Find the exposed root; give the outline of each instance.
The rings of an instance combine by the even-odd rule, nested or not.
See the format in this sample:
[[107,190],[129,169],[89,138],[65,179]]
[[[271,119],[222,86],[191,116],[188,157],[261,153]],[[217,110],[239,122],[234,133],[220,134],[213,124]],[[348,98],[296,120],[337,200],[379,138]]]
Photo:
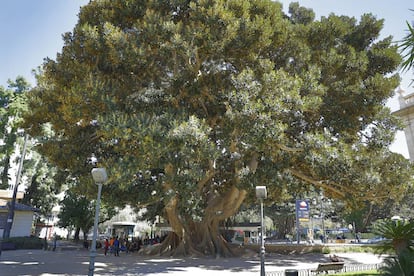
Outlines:
[[171,232],[162,243],[142,248],[139,252],[140,255],[153,256],[181,257],[193,257],[214,256],[218,258],[221,257],[233,257],[237,255],[233,251],[232,247],[220,234],[214,242],[210,235],[209,231],[205,231],[204,235],[206,236],[202,243],[198,243],[191,241],[185,241],[187,242],[180,241],[178,237],[175,233]]
[[247,191],[238,189],[234,186],[223,195],[217,195],[210,198],[205,209],[205,214],[202,221],[192,221],[191,219],[181,216],[179,212],[180,197],[176,196],[170,198],[165,208],[166,219],[173,230],[162,243],[162,244],[143,249],[141,254],[150,255],[177,256],[197,256],[233,257],[235,255],[225,239],[221,235],[219,229],[220,222],[232,215],[236,212],[245,198]]

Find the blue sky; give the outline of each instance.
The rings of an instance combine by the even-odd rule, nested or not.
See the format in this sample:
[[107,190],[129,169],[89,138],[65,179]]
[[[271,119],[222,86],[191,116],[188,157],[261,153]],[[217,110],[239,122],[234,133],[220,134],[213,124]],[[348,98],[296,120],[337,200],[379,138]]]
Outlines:
[[1,0],[0,19],[0,35],[1,39],[0,52],[0,85],[7,86],[7,79],[15,79],[18,75],[22,75],[33,84],[35,83],[31,71],[43,63],[43,59],[47,57],[54,58],[63,45],[62,34],[72,30],[77,21],[77,16],[80,6],[87,4],[89,0]]
[[[0,35],[1,39],[0,50],[0,85],[7,86],[7,79],[14,79],[20,74],[34,84],[36,84],[31,71],[41,65],[46,57],[54,59],[63,46],[62,34],[72,30],[76,23],[80,6],[87,4],[90,0],[1,0],[0,19]],[[296,0],[300,5],[311,8],[315,11],[317,19],[332,13],[340,15],[355,16],[358,20],[363,13],[371,13],[377,17],[385,19],[382,37],[392,35],[396,41],[400,40],[404,37],[406,29],[406,21],[414,21],[414,13],[408,9],[414,9],[414,0],[408,0]],[[390,149],[401,153],[408,157],[408,151],[403,133],[397,133],[397,140]],[[410,80],[414,78],[413,73],[404,74],[401,87],[408,92],[414,92],[414,87],[409,88]],[[398,109],[398,100],[394,97],[388,104],[392,110]],[[286,0],[279,0],[287,11],[290,1]]]

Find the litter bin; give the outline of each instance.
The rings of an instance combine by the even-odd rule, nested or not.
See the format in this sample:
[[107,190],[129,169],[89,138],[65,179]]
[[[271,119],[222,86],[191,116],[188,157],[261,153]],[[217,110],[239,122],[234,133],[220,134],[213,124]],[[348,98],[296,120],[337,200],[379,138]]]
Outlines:
[[285,270],[285,276],[298,276],[298,271],[296,270]]

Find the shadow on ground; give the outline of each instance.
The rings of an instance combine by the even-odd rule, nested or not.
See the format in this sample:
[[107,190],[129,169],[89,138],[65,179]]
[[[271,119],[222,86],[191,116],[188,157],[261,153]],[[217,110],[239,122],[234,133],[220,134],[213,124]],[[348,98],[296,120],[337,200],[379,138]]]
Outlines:
[[[120,257],[116,257],[112,255],[104,256],[100,250],[95,260],[95,276],[118,275],[126,275],[130,276],[139,275],[194,275],[199,276],[203,275],[216,276],[235,274],[244,276],[251,275],[256,275],[260,270],[260,258],[257,253],[247,257],[237,258],[159,258],[161,257],[150,258],[141,256],[135,253],[129,254],[122,253]],[[12,276],[23,275],[28,276],[63,275],[87,275],[89,266],[90,256],[89,252],[84,249],[78,249],[76,250],[59,250],[55,252],[51,251],[35,250],[24,250],[4,251],[0,258],[0,272],[1,276]],[[329,255],[325,255],[316,253],[284,255],[272,253],[266,255],[265,261],[266,265],[266,271],[275,271],[292,268],[300,268],[304,269],[315,268],[318,263],[329,262]],[[355,259],[344,257],[341,258],[347,263],[359,263]]]

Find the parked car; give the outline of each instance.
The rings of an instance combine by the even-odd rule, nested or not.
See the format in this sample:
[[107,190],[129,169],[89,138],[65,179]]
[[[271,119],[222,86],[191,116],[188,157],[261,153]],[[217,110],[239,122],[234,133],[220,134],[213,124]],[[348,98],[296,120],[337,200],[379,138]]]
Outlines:
[[265,243],[272,244],[279,244],[292,243],[292,240],[287,238],[283,239],[279,238],[276,236],[272,236],[270,237],[266,237],[265,239]]
[[379,236],[377,236],[368,240],[367,241],[368,244],[375,244],[380,243],[386,240],[386,238]]

